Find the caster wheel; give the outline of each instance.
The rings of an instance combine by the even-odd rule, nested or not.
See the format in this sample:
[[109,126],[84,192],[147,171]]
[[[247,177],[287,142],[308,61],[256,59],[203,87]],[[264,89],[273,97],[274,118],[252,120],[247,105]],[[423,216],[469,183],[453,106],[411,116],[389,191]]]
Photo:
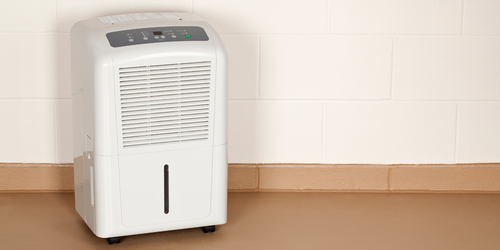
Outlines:
[[111,237],[113,238],[109,238],[107,239],[108,243],[108,244],[112,245],[110,244],[115,244],[115,243],[117,244],[121,242],[121,238],[119,237]]
[[209,233],[210,231],[210,233],[215,231],[215,226],[207,226],[200,228],[202,229],[204,233]]

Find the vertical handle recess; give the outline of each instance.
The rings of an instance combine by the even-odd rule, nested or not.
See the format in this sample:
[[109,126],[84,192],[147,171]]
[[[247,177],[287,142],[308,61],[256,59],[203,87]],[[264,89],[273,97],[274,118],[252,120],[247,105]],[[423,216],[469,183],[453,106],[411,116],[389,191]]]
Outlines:
[[168,167],[169,167],[166,163],[164,166],[164,213],[167,214],[168,214],[169,210],[169,172]]

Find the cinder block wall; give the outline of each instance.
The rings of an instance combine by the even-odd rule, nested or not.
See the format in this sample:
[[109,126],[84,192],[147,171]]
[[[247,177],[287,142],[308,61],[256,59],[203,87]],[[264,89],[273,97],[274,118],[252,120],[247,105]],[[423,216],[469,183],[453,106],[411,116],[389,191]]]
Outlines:
[[193,12],[211,23],[221,35],[229,54],[229,163],[291,163],[326,164],[443,164],[500,162],[500,0],[255,0],[251,1],[235,0],[21,0],[5,2],[0,10],[0,66],[0,163],[72,163],[69,57],[69,30],[77,20],[113,14],[152,11]]

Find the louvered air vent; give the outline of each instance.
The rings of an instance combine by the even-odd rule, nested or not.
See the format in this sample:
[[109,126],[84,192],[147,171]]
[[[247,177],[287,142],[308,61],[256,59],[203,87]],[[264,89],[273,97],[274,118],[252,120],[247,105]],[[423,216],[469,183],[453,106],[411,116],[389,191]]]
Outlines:
[[208,60],[200,62],[168,64],[119,68],[121,110],[123,147],[129,147],[159,144],[175,143],[189,141],[207,140],[209,133],[209,112],[211,64]]

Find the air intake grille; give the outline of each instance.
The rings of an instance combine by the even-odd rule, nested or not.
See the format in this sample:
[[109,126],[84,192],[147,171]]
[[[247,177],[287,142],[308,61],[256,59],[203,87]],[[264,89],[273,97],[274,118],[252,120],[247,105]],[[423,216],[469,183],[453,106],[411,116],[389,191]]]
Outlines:
[[209,134],[209,112],[211,69],[211,63],[207,61],[199,62],[168,64],[119,68],[119,75],[123,148],[128,147],[206,140]]

